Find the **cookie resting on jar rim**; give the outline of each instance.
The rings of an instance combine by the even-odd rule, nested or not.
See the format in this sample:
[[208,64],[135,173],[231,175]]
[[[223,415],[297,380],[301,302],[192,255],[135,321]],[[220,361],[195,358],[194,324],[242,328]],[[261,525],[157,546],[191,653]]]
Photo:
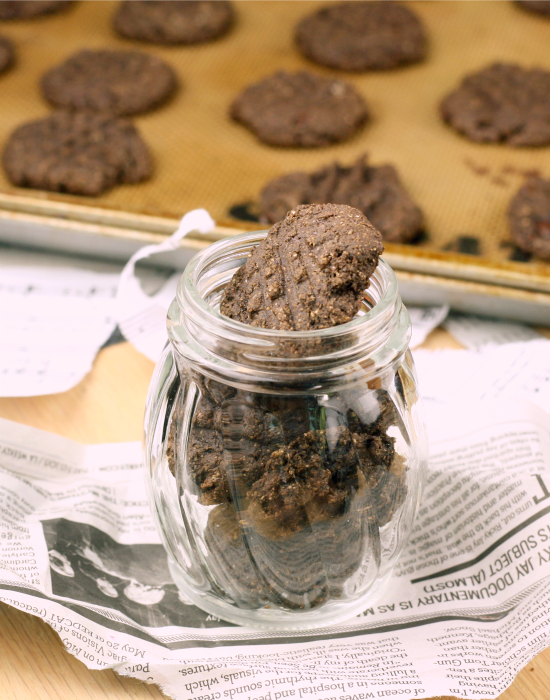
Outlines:
[[376,231],[358,210],[332,205],[300,206],[270,230],[237,235],[213,244],[194,257],[182,275],[167,318],[169,342],[155,369],[146,404],[144,442],[150,503],[167,553],[173,578],[185,598],[214,616],[241,625],[281,631],[321,627],[348,619],[368,608],[383,590],[408,539],[419,506],[427,457],[427,446],[413,362],[408,346],[412,328],[392,270],[380,257],[381,243],[360,239],[364,231]]

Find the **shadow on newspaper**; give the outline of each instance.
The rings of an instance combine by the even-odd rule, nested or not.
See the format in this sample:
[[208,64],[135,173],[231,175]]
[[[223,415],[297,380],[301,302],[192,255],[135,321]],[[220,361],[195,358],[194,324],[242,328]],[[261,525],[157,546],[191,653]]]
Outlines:
[[49,555],[52,590],[54,595],[80,602],[90,603],[113,609],[124,614],[139,625],[150,628],[173,626],[199,628],[233,626],[214,618],[182,598],[169,573],[166,553],[162,545],[148,544],[125,545],[119,543],[98,528],[61,518],[41,522]]

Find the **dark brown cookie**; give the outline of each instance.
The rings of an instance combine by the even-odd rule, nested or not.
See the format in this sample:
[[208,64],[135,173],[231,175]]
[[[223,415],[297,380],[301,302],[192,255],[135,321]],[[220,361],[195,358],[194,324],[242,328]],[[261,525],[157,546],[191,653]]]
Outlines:
[[83,50],[69,57],[64,63],[49,70],[43,77],[41,83],[43,93],[46,99],[55,106],[63,108],[83,110],[92,110],[121,116],[145,112],[155,107],[170,97],[177,85],[177,78],[172,68],[156,56],[134,51],[106,50]]
[[2,73],[10,68],[14,64],[15,56],[13,43],[7,38],[3,36],[0,36],[0,73]]
[[150,152],[133,125],[128,121],[96,113],[59,111],[48,117],[22,125],[11,134],[3,153],[3,164],[10,181],[17,186],[92,196],[96,196],[120,183],[137,183],[151,176],[152,164]]
[[72,0],[0,0],[0,20],[26,19],[38,16],[56,13],[65,9],[72,4]]
[[245,89],[231,105],[231,116],[244,124],[256,134],[261,141],[270,145],[298,147],[318,147],[345,140],[352,136],[368,118],[367,108],[362,98],[350,84],[342,81],[323,77],[304,71],[293,73],[281,71],[267,77]]
[[289,212],[284,220],[272,227],[264,241],[252,252],[247,261],[235,274],[224,290],[220,311],[231,318],[250,325],[285,330],[307,330],[332,327],[350,321],[359,310],[363,296],[383,250],[380,234],[358,210],[345,205],[325,204],[302,205]]
[[537,68],[529,70],[514,64],[496,63],[480,71],[466,76],[459,88],[448,95],[441,103],[440,109],[443,119],[461,133],[476,142],[501,142],[516,146],[541,146],[550,143],[550,72]]
[[287,212],[301,204],[325,203],[346,204],[360,210],[381,233],[384,240],[392,242],[407,242],[413,239],[423,227],[423,217],[422,212],[405,190],[394,167],[390,165],[385,165],[376,167],[367,165],[367,156],[362,154],[351,167],[344,167],[335,162],[310,174],[303,172],[290,173],[268,183],[261,193],[260,200],[261,222],[274,223],[283,219]]
[[548,17],[550,17],[550,0],[515,0],[515,4],[525,10],[534,13]]
[[512,238],[518,247],[541,258],[550,259],[550,180],[537,177],[528,179],[515,195],[511,201],[508,214]]
[[264,591],[265,586],[259,573],[251,561],[250,553],[247,549],[244,541],[238,515],[232,505],[224,504],[211,509],[208,515],[208,521],[205,533],[205,540],[209,549],[209,565],[215,571],[219,579],[228,583],[228,589],[236,592],[238,598],[248,606],[260,607],[266,598]]
[[424,28],[418,17],[405,6],[385,0],[380,2],[368,2],[354,1],[323,7],[301,20],[296,29],[295,41],[302,54],[317,63],[341,70],[359,71],[389,69],[423,60],[428,46]]
[[353,476],[347,481],[335,482],[325,454],[325,434],[321,431],[309,431],[286,446],[273,450],[265,465],[265,471],[248,492],[250,503],[249,511],[255,528],[267,536],[278,538],[289,536],[306,528],[310,523],[328,520],[343,513],[352,488],[358,488],[356,459],[349,431],[341,426],[339,435],[335,435],[336,443],[340,440],[345,443],[345,448],[338,450],[346,453],[344,459],[353,465]]
[[232,4],[225,0],[126,0],[119,5],[113,21],[115,30],[124,37],[157,44],[192,44],[210,41],[223,35],[228,31],[235,19]]
[[[346,513],[357,489],[368,490],[369,518],[382,526],[390,519],[389,508],[397,509],[402,503],[406,488],[404,460],[395,452],[395,439],[387,434],[388,428],[396,423],[396,410],[384,391],[379,397],[380,414],[371,424],[363,424],[353,410],[343,407],[340,416],[344,424],[323,429],[300,431],[290,440],[281,429],[282,414],[275,401],[269,412],[250,405],[251,396],[243,393],[222,407],[229,435],[225,435],[221,408],[202,396],[195,413],[187,447],[187,464],[191,478],[198,488],[199,502],[205,505],[233,503],[238,509],[247,508],[247,522],[268,538],[285,539],[315,523],[327,521]],[[167,454],[171,470],[175,474],[175,435],[169,434]],[[240,450],[229,458],[223,443],[234,439],[238,429]],[[318,408],[313,404],[306,406],[294,398],[293,407],[296,415],[307,409],[311,417]]]
[[327,522],[315,523],[295,534],[282,540],[264,537],[248,526],[248,512],[238,514],[231,505],[220,505],[210,511],[205,536],[209,549],[209,564],[245,606],[259,607],[269,601],[294,609],[312,608],[321,605],[329,595],[340,597],[344,584],[364,560],[364,523],[365,499],[354,498],[346,515]]

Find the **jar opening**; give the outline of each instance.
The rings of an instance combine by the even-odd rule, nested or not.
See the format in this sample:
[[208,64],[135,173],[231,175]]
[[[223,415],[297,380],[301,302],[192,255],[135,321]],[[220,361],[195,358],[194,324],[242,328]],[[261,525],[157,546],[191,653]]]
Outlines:
[[[185,354],[191,343],[218,357],[256,367],[261,366],[303,371],[305,365],[311,367],[321,364],[343,364],[366,357],[376,349],[382,347],[399,325],[403,310],[394,273],[384,261],[380,260],[365,292],[362,308],[350,322],[334,327],[304,331],[291,331],[275,330],[247,325],[221,314],[219,307],[224,288],[238,268],[245,263],[249,253],[267,236],[267,230],[239,235],[217,242],[194,257],[185,270],[178,285],[176,303],[169,312],[168,324],[170,339]],[[406,348],[409,336],[408,327],[403,327],[400,345]]]

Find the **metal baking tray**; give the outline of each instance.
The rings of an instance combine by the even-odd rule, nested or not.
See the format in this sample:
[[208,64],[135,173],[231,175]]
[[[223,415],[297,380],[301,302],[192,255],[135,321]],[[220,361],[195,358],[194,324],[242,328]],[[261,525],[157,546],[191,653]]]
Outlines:
[[[292,45],[294,23],[322,2],[237,1],[237,21],[231,33],[214,43],[184,47],[158,47],[117,38],[110,26],[116,2],[82,0],[65,13],[2,25],[2,33],[13,39],[18,51],[18,65],[0,78],[3,118],[0,127],[0,148],[16,125],[48,114],[51,109],[39,94],[38,82],[43,72],[80,48],[114,47],[149,51],[169,62],[180,76],[181,88],[169,104],[134,120],[154,154],[156,169],[150,182],[119,187],[98,198],[91,199],[13,188],[0,171],[0,242],[123,261],[140,245],[160,240],[175,229],[179,218],[188,210],[204,206],[220,225],[209,239],[263,226],[238,217],[253,218],[259,191],[269,179],[293,170],[311,170],[336,160],[348,165],[366,151],[372,164],[392,163],[397,167],[406,188],[425,212],[426,229],[415,245],[388,245],[385,257],[398,272],[404,297],[419,303],[449,302],[454,308],[548,324],[550,320],[550,264],[523,256],[511,243],[506,218],[508,203],[527,173],[536,171],[550,178],[550,148],[516,149],[501,145],[476,145],[456,134],[438,118],[438,102],[467,73],[498,59],[549,68],[548,21],[523,11],[510,2],[409,2],[425,23],[430,37],[430,54],[424,63],[394,71],[360,74],[342,74],[310,64]],[[277,69],[306,69],[349,80],[366,99],[373,119],[359,134],[346,143],[314,150],[273,148],[260,144],[252,134],[226,116],[231,100],[247,84]],[[205,237],[189,236],[180,254],[156,262],[179,268],[192,253],[207,244]]]

